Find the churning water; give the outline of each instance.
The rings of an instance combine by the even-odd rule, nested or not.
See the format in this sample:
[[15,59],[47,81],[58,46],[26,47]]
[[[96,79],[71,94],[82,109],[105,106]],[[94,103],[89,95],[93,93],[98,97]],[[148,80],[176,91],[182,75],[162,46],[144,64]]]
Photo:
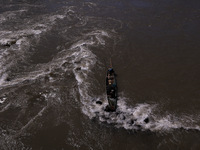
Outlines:
[[[10,0],[6,1],[0,0],[0,148],[4,150],[13,149],[46,149],[50,150],[73,149],[132,149],[136,150],[157,149],[191,149],[196,150],[200,148],[200,81],[199,76],[200,58],[200,36],[199,31],[200,3],[196,0],[189,1],[185,0],[161,0],[157,1],[147,0],[45,0]],[[105,76],[106,70],[109,65],[110,58],[112,58],[113,66],[117,74],[119,92],[117,112],[108,112],[104,111],[107,104],[105,89]],[[98,100],[103,101],[102,105],[96,104]]]

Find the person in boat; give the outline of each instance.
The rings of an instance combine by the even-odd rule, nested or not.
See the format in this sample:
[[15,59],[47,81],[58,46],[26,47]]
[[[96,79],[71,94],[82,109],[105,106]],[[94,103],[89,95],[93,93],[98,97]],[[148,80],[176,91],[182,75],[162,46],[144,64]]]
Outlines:
[[113,80],[114,79],[114,75],[110,74],[109,73],[107,77],[109,81],[110,80]]
[[114,78],[114,72],[113,68],[109,68],[107,72],[108,79],[109,78]]
[[108,97],[113,98],[115,98],[115,94],[116,90],[115,89],[115,85],[113,80],[108,80],[107,91],[107,93]]
[[107,85],[111,82],[113,85],[114,81],[114,72],[113,68],[109,68],[107,72],[107,74],[106,85]]
[[109,98],[116,98],[115,93],[115,89],[110,89],[112,90],[108,91],[107,96]]
[[115,89],[112,89],[110,92],[110,98],[115,98]]

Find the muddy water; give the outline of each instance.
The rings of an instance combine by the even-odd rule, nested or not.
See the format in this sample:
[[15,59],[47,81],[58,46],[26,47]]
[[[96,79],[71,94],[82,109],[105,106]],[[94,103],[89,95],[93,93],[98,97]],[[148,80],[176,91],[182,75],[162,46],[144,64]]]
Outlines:
[[[95,0],[91,1],[49,0],[36,1],[24,0],[15,0],[4,1],[0,0],[0,145],[1,149],[50,149],[54,150],[69,149],[132,149],[136,150],[157,149],[191,149],[198,150],[200,146],[199,142],[200,119],[199,114],[200,100],[200,82],[199,78],[200,74],[199,31],[200,3],[195,0],[190,1],[186,0],[169,1],[163,0],[158,1],[136,0],[117,1],[111,0],[104,1]],[[119,91],[118,106],[116,112],[105,112],[104,109],[107,104],[105,92],[105,73],[111,59],[117,75]],[[102,101],[103,105],[95,104],[98,100]]]

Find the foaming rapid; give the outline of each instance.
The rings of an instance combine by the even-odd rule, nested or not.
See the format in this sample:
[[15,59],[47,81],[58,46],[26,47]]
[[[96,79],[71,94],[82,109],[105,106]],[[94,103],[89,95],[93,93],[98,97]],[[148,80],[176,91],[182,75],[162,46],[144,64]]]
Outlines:
[[[127,98],[123,97],[119,97],[118,100],[118,107],[115,112],[106,112],[105,109],[108,104],[106,100],[106,95],[103,96],[95,99],[90,96],[86,95],[88,97],[84,99],[88,99],[92,100],[88,103],[85,102],[85,105],[90,105],[84,107],[83,112],[91,118],[98,118],[99,121],[102,122],[106,123],[111,124],[118,128],[123,128],[129,130],[140,130],[145,131],[147,130],[155,132],[167,132],[171,131],[175,129],[196,130],[200,130],[200,128],[195,120],[199,119],[192,116],[185,116],[175,117],[177,116],[171,114],[164,116],[155,113],[159,107],[157,104],[149,104],[145,103],[141,104],[136,104],[135,107],[131,107],[126,104],[126,102]],[[104,99],[102,105],[97,104],[96,101],[101,100]],[[190,121],[188,123],[188,117]],[[82,94],[80,93],[83,96]]]
[[[12,11],[4,12],[4,13],[0,15],[0,22],[4,22],[5,24],[5,28],[3,25],[0,29],[0,81],[0,85],[5,85],[9,83],[6,83],[7,77],[8,77],[10,72],[10,68],[13,68],[17,63],[26,61],[28,55],[30,55],[30,48],[32,45],[32,43],[37,43],[40,39],[41,36],[52,29],[52,28],[58,20],[62,20],[66,17],[66,13],[60,14],[58,14],[62,12],[56,12],[55,14],[45,15],[40,15],[36,17],[30,17],[30,19],[26,22],[25,23],[26,19],[22,19],[19,17],[26,15],[26,13],[30,10],[20,10],[16,11]],[[17,26],[17,28],[9,27],[9,24],[13,24],[14,20],[19,20],[23,23],[15,26]],[[66,12],[69,10],[66,7]],[[7,26],[8,23],[8,28]]]
[[[70,8],[60,13],[59,11],[54,14],[40,16],[29,20],[29,24],[26,25],[26,28],[20,28],[14,31],[10,29],[0,31],[0,38],[1,36],[0,44],[3,48],[0,51],[0,84],[1,88],[17,85],[22,83],[25,81],[31,81],[48,76],[50,82],[60,80],[50,76],[50,74],[55,72],[58,68],[63,71],[58,74],[63,74],[69,72],[73,74],[77,84],[79,96],[75,98],[81,102],[81,111],[91,119],[96,118],[101,122],[113,125],[117,128],[123,128],[129,130],[147,130],[161,132],[169,131],[182,128],[187,130],[190,129],[200,130],[200,128],[195,121],[192,116],[181,116],[181,119],[172,114],[163,116],[156,113],[159,108],[159,104],[137,104],[133,107],[126,105],[127,98],[123,96],[119,96],[118,101],[118,107],[116,112],[108,112],[104,111],[107,104],[106,95],[99,96],[92,93],[91,91],[92,87],[92,83],[95,79],[92,70],[99,62],[98,58],[92,51],[94,47],[98,47],[98,49],[104,48],[107,38],[113,39],[112,33],[102,29],[98,29],[90,30],[77,39],[72,39],[73,43],[70,48],[63,46],[64,47],[53,59],[53,60],[45,64],[37,65],[37,67],[34,71],[21,75],[10,82],[6,81],[9,75],[9,69],[13,67],[18,61],[23,61],[28,57],[27,51],[30,47],[32,43],[37,43],[41,36],[52,28],[56,21],[66,18],[70,20],[74,17],[79,19],[79,23],[74,26],[78,27],[87,25],[87,18],[81,17]],[[5,15],[10,14],[9,16],[13,19],[27,12],[27,10],[18,12],[17,11],[5,13],[0,16],[0,22],[7,22]],[[40,116],[45,111],[47,107],[43,107],[39,113],[34,117],[19,131],[22,132]],[[1,104],[7,101],[5,96],[0,99]],[[99,100],[103,101],[102,106],[95,102]],[[64,28],[63,32],[65,32],[72,27],[71,24],[69,28]],[[187,123],[188,117],[192,120]],[[50,97],[54,97],[51,94]],[[3,108],[7,108],[8,105]]]
[[[91,32],[96,38],[96,42],[92,40],[87,41],[79,41],[72,46],[70,50],[76,51],[71,55],[74,56],[73,64],[74,66],[73,72],[75,76],[77,83],[79,91],[81,101],[83,105],[82,108],[82,112],[86,115],[91,119],[96,118],[101,122],[111,124],[118,128],[123,128],[129,130],[140,130],[144,131],[149,130],[155,132],[168,132],[174,129],[196,130],[200,130],[200,128],[195,121],[188,123],[187,118],[189,117],[193,121],[192,116],[181,116],[182,119],[180,119],[174,115],[170,114],[163,116],[155,113],[159,108],[158,104],[149,104],[145,103],[141,104],[137,104],[133,107],[126,105],[127,98],[119,95],[118,102],[118,107],[116,112],[109,112],[103,111],[108,104],[106,99],[106,95],[100,96],[95,96],[90,93],[92,87],[91,86],[92,79],[88,75],[93,73],[90,70],[96,65],[97,59],[90,49],[90,46],[99,45],[106,43],[102,42],[104,37],[110,37],[108,33],[104,31],[100,31],[96,32]],[[104,102],[101,104],[95,103],[100,100]]]
[[159,116],[161,115],[155,113],[158,108],[159,110],[159,106],[156,104],[145,104],[147,103],[142,104],[138,104],[134,107],[127,106],[126,102],[127,98],[123,97],[119,97],[118,103],[118,107],[116,111],[117,112],[108,112],[104,111],[104,109],[107,104],[103,104],[102,106],[96,105],[91,111],[95,113],[95,117],[99,118],[100,121],[115,125],[115,127],[119,128],[123,128],[131,130],[143,130],[141,131],[147,130],[159,132],[165,132],[170,131],[174,129],[180,129],[182,128],[188,130],[200,130],[200,127],[193,122],[193,123],[188,124],[186,118],[186,116],[181,116],[181,120],[177,117],[171,114],[164,116]]

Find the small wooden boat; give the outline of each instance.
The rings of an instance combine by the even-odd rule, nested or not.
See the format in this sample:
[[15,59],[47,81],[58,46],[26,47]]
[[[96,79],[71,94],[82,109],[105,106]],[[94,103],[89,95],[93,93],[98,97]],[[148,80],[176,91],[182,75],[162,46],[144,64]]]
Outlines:
[[105,111],[115,111],[117,107],[117,95],[118,97],[117,85],[116,74],[113,68],[112,69],[112,64],[111,67],[107,70],[106,77],[106,89],[108,104],[105,109]]

